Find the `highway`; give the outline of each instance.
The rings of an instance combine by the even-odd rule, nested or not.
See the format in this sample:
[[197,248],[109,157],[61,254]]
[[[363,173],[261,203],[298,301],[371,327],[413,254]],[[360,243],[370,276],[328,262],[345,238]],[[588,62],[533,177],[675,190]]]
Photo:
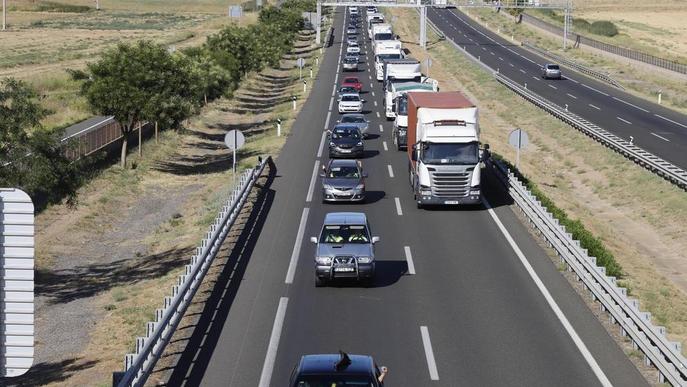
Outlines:
[[501,73],[522,85],[527,84],[527,88],[562,107],[567,105],[570,111],[622,138],[628,140],[633,136],[634,144],[682,168],[687,170],[687,116],[661,106],[636,97],[612,86],[577,73],[562,66],[564,80],[545,80],[541,78],[541,66],[549,61],[499,36],[474,21],[457,9],[446,9],[428,8],[427,17],[449,38],[494,70],[498,69]]
[[[341,78],[341,31],[346,22],[342,8],[336,13],[334,45],[327,49],[310,97],[295,121],[294,129],[276,161],[276,173],[240,241],[244,248],[232,254],[235,261],[227,270],[206,307],[191,340],[168,385],[237,386],[285,386],[299,357],[311,353],[334,353],[341,349],[351,353],[372,355],[378,364],[390,367],[386,386],[593,386],[597,385],[646,386],[646,382],[611,338],[508,206],[508,201],[490,178],[484,188],[489,205],[485,208],[416,210],[407,181],[407,155],[392,148],[391,123],[384,119],[380,85],[368,70],[373,62],[369,41],[360,33],[365,70],[355,73],[364,83],[363,95],[371,127],[363,164],[367,172],[368,203],[351,205],[321,204],[319,166],[327,161],[324,130],[332,128],[338,117],[334,95]],[[367,214],[373,234],[382,237],[376,248],[377,278],[368,288],[345,282],[324,288],[314,288],[314,247],[308,237],[318,235],[326,212],[359,210]]]

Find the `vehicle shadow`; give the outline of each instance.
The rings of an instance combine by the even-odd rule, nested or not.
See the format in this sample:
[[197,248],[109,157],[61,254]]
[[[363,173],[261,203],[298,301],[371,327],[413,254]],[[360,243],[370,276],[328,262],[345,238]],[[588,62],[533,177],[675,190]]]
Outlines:
[[364,150],[362,157],[357,158],[360,159],[369,159],[378,155],[379,155],[380,152],[376,150]]
[[377,134],[370,133],[366,135],[365,139],[368,140],[373,140],[378,138],[382,136],[378,134]]
[[354,279],[341,278],[330,281],[327,284],[328,287],[339,288],[354,288],[358,287],[363,288],[378,288],[387,287],[392,285],[399,281],[400,278],[407,274],[408,269],[406,260],[376,260],[375,278],[370,282],[360,282]]
[[178,357],[177,361],[171,360],[172,367],[155,370],[161,373],[170,372],[166,385],[170,386],[191,385],[198,385],[202,379],[213,354],[225,323],[228,317],[253,251],[266,221],[275,197],[275,191],[270,188],[276,176],[276,167],[270,163],[269,175],[262,186],[256,184],[260,189],[252,209],[245,219],[243,229],[238,232],[227,260],[217,278],[195,321],[186,326],[182,330],[192,330],[192,335],[185,334],[172,342],[178,342],[181,349],[176,352],[166,352],[163,357]]

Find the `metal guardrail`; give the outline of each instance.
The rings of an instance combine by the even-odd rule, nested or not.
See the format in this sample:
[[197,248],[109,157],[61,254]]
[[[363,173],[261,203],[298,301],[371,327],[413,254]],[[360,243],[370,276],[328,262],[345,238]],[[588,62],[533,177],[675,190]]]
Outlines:
[[621,154],[683,189],[687,189],[687,171],[651,153],[644,150],[573,113],[549,101],[512,80],[499,73],[494,73],[495,79],[524,98],[597,141]]
[[687,386],[687,361],[681,352],[681,343],[669,341],[666,337],[666,328],[651,324],[651,313],[640,311],[638,300],[627,297],[627,289],[617,286],[616,277],[605,276],[605,267],[597,266],[595,257],[589,256],[587,250],[581,247],[579,241],[574,239],[550,212],[546,210],[538,200],[513,173],[495,159],[487,163],[494,171],[520,209],[546,240],[569,270],[574,271],[578,278],[591,293],[593,298],[601,304],[602,310],[608,313],[612,322],[619,325],[623,336],[629,336],[635,349],[639,349],[644,355],[645,364],[652,365],[659,371],[659,383],[669,382],[674,386]]
[[264,170],[265,166],[272,160],[270,156],[257,166],[244,172],[241,176],[238,184],[216,218],[195,254],[185,268],[185,273],[178,278],[178,283],[172,287],[172,297],[164,297],[164,309],[156,310],[155,321],[146,323],[146,336],[136,338],[136,350],[134,354],[126,354],[125,359],[125,371],[123,375],[114,375],[112,384],[119,387],[142,386],[146,381],[170,340],[204,278],[226,237],[242,209],[248,197],[253,186]]
[[562,64],[579,72],[593,77],[612,85],[623,90],[624,88],[607,74],[596,70],[591,69],[572,60],[562,57],[544,49],[535,46],[526,41],[522,43],[522,45],[538,54],[553,60],[560,64]]
[[[683,74],[687,74],[687,64],[680,63],[675,61],[663,58],[657,57],[653,55],[606,43],[575,33],[569,32],[568,38],[576,42],[575,45],[583,44],[604,51],[627,58],[635,60],[669,70],[675,72]],[[558,26],[528,14],[522,13],[522,21],[561,36],[563,35],[563,29]]]

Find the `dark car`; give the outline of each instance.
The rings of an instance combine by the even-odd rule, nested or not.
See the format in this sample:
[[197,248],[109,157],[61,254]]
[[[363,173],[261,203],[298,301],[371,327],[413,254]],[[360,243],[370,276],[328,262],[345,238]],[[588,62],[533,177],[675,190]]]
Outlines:
[[345,124],[337,124],[329,134],[329,158],[341,158],[352,157],[357,158],[362,156],[364,152],[364,147],[362,135],[357,126]]
[[371,387],[384,387],[383,379],[387,372],[386,367],[378,367],[371,356],[363,355],[349,355],[341,351],[340,354],[315,354],[302,356],[299,362],[292,372],[289,387],[315,387],[348,386]]

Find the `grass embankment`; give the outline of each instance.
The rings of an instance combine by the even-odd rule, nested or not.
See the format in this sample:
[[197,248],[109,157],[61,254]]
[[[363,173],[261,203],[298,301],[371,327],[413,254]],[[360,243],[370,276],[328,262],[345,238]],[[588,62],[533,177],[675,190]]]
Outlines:
[[[228,5],[239,1],[202,0],[190,2],[175,0],[142,0],[101,1],[101,10],[96,12],[93,0],[79,0],[66,3],[51,1],[18,0],[11,3],[8,15],[9,30],[3,32],[3,37],[0,41],[0,77],[9,76],[26,80],[43,96],[43,104],[54,112],[41,122],[48,129],[65,127],[92,116],[76,85],[64,70],[68,68],[83,68],[86,62],[95,58],[105,49],[122,41],[149,40],[176,48],[204,43],[206,36],[219,30],[222,26],[234,22],[226,17]],[[256,13],[246,13],[240,23],[245,24],[255,22]]]
[[[218,157],[231,155],[219,138],[234,125],[243,130],[247,138],[246,146],[239,151],[239,171],[255,165],[258,156],[277,155],[290,132],[294,120],[311,88],[304,94],[298,78],[298,70],[293,68],[294,60],[282,61],[282,70],[264,70],[267,77],[254,73],[244,80],[232,99],[222,98],[207,105],[199,115],[189,120],[186,132],[162,132],[159,145],[151,141],[143,144],[143,158],[131,154],[135,168],[124,170],[116,166],[107,169],[83,189],[80,208],[69,216],[77,218],[72,223],[71,229],[88,230],[104,238],[123,215],[136,218],[127,212],[138,207],[146,197],[165,192],[170,194],[169,200],[180,200],[178,212],[138,237],[147,254],[131,257],[130,263],[113,271],[123,280],[108,284],[111,274],[93,280],[103,285],[104,291],[98,295],[95,302],[104,315],[92,329],[87,347],[79,357],[78,364],[86,364],[76,372],[66,372],[65,379],[56,383],[70,385],[107,385],[112,371],[121,369],[124,354],[133,351],[133,338],[145,333],[145,323],[153,319],[155,309],[159,308],[197,245],[231,190],[231,161],[226,161],[219,169],[215,161]],[[39,271],[51,265],[51,256],[62,254],[51,245],[44,245],[38,264]],[[173,193],[186,190],[190,186],[199,186],[188,197],[175,197]],[[277,137],[274,122],[278,117],[282,119],[282,137]],[[320,51],[302,54],[311,65]],[[297,110],[292,110],[291,95],[298,96]],[[296,46],[303,46],[311,43],[302,41]],[[200,160],[188,165],[188,159]],[[315,77],[320,68],[314,66]],[[48,210],[44,216],[51,217]]]
[[469,16],[483,24],[487,23],[488,28],[499,33],[507,39],[514,38],[516,43],[527,41],[561,56],[569,58],[581,64],[607,73],[614,79],[620,82],[626,90],[634,95],[656,103],[658,91],[662,90],[662,103],[669,107],[687,114],[687,95],[684,91],[685,86],[679,75],[661,71],[655,71],[655,67],[648,65],[629,65],[632,61],[586,49],[569,49],[563,52],[561,39],[553,36],[525,23],[515,24],[513,19],[486,9],[464,10]]
[[683,253],[687,248],[687,198],[684,192],[567,126],[509,91],[493,79],[492,75],[459,53],[450,42],[438,41],[436,34],[428,29],[430,40],[428,51],[421,50],[417,45],[418,17],[412,10],[392,10],[392,14],[398,16],[394,27],[413,57],[423,61],[429,56],[434,60],[430,75],[437,79],[442,90],[461,90],[479,105],[483,142],[490,143],[494,152],[502,155],[509,160],[515,160],[515,151],[507,142],[509,132],[516,127],[522,128],[528,132],[532,145],[521,154],[520,169],[555,205],[566,213],[570,219],[578,219],[581,224],[601,241],[617,260],[623,271],[623,286],[627,286],[632,296],[641,300],[643,310],[653,313],[655,322],[668,328],[671,339],[687,343],[687,267],[684,262]]

